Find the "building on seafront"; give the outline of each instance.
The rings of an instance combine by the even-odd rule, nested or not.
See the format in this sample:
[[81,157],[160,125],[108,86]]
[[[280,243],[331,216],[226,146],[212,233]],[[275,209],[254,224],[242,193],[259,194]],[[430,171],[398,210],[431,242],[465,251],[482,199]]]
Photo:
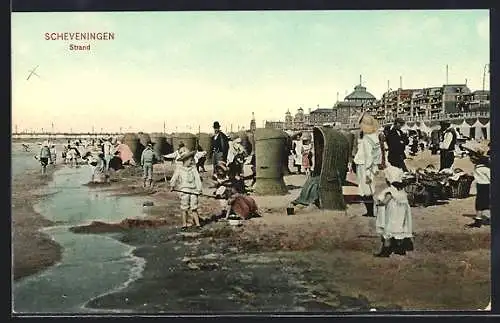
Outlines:
[[355,124],[363,111],[365,106],[369,106],[376,101],[376,97],[367,91],[366,87],[362,86],[362,81],[360,77],[360,84],[355,86],[353,92],[352,92],[344,98],[344,101],[337,101],[333,107],[334,113],[334,121],[338,122],[342,126],[346,125]]
[[267,121],[264,127],[295,131],[311,130],[315,126],[320,126],[326,124],[332,124],[340,128],[357,128],[357,121],[362,112],[367,112],[376,117],[381,125],[391,124],[396,118],[401,118],[410,123],[425,122],[434,126],[442,120],[471,120],[480,119],[485,122],[489,122],[490,100],[490,92],[483,90],[471,91],[466,84],[445,84],[441,86],[413,89],[407,89],[387,90],[379,100],[363,86],[361,76],[360,83],[354,87],[354,90],[341,101],[337,101],[331,108],[318,108],[306,114],[301,106],[293,116],[289,109],[285,114],[285,121]]

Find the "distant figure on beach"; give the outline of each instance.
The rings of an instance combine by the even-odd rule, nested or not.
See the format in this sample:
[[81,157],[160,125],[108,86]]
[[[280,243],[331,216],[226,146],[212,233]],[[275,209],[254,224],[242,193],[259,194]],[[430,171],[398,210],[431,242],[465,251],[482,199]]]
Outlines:
[[93,156],[91,152],[89,151],[81,158],[87,162],[90,168],[91,172],[91,178],[90,183],[103,183],[107,181],[106,170],[106,163],[104,159],[104,154],[100,153],[96,156]]
[[65,145],[63,145],[63,151],[61,153],[62,160],[65,165],[67,162],[66,158],[67,156],[68,147]]
[[377,132],[379,126],[377,120],[371,115],[364,113],[360,118],[359,122],[360,126],[360,138],[358,144],[357,152],[354,158],[354,162],[356,165],[356,171],[359,193],[360,196],[364,202],[366,209],[366,213],[362,216],[369,217],[374,217],[374,212],[373,197],[375,190],[375,184],[374,180],[376,174],[379,170],[379,166],[382,162],[381,155],[381,151],[379,139]]
[[401,128],[406,122],[400,118],[396,118],[393,125],[389,130],[386,136],[386,139],[388,147],[388,152],[387,161],[393,166],[401,169],[405,172],[409,172],[404,161],[406,159],[405,150],[406,147],[409,143],[408,137],[404,134]]
[[379,139],[381,150],[381,161],[380,168],[378,169],[382,170],[386,168],[387,167],[386,162],[386,153],[387,149],[386,148],[386,144],[387,142],[386,137],[390,129],[390,126],[386,126],[379,134]]
[[301,175],[302,167],[302,161],[303,157],[302,156],[302,147],[303,145],[302,134],[299,134],[297,140],[294,141],[292,147],[294,159],[294,165],[297,169],[297,173]]
[[220,129],[220,125],[218,121],[215,121],[213,124],[214,134],[211,139],[211,147],[210,152],[212,159],[213,173],[217,164],[221,161],[226,161],[229,149],[229,139]]
[[200,176],[194,164],[194,159],[195,151],[184,152],[178,159],[184,163],[176,167],[173,175],[170,181],[171,190],[179,192],[180,204],[182,215],[182,229],[183,231],[187,229],[187,220],[190,210],[194,221],[195,226],[200,229],[200,225],[198,213],[198,198],[202,191],[202,184]]
[[202,172],[206,172],[205,168],[205,164],[206,160],[207,152],[203,150],[203,148],[199,145],[198,144],[197,151],[194,157],[197,170],[201,173]]
[[475,147],[470,154],[470,160],[475,165],[473,173],[476,184],[476,190],[475,205],[476,215],[473,223],[466,225],[469,227],[480,227],[484,225],[490,225],[490,186],[491,180],[490,159],[487,153],[486,149]]
[[311,167],[312,163],[312,145],[309,139],[305,138],[301,146],[301,156],[302,168],[307,176],[311,175],[310,174]]
[[111,143],[112,139],[113,138],[109,138],[103,142],[103,148],[104,158],[106,162],[106,167],[109,168],[109,163],[113,156],[113,144]]
[[151,188],[152,187],[153,177],[153,165],[155,162],[155,154],[153,150],[152,145],[151,143],[148,143],[141,156],[141,165],[143,168],[143,186],[145,189],[146,185],[147,180],[149,183],[149,187]]
[[418,152],[418,138],[417,134],[413,134],[411,137],[410,152],[411,156],[416,156],[416,155]]
[[388,166],[384,172],[388,188],[384,189],[375,199],[376,218],[376,227],[377,233],[381,236],[382,244],[380,251],[374,255],[377,257],[388,257],[393,253],[400,255],[405,255],[407,251],[413,251],[413,243],[411,239],[413,235],[411,208],[409,203],[407,194],[404,189],[403,178],[403,171],[399,168],[392,166]]
[[232,176],[243,176],[243,166],[245,162],[245,158],[247,157],[246,149],[243,147],[241,138],[237,137],[231,142],[227,157],[227,166],[229,167],[229,171]]
[[457,135],[455,130],[447,120],[440,122],[442,137],[439,148],[440,150],[440,170],[447,169],[451,168],[454,162],[455,156],[455,147],[457,140]]
[[115,151],[114,154],[114,155],[109,162],[108,169],[108,170],[112,170],[116,171],[124,168],[122,159],[121,159],[119,151]]
[[97,161],[97,165],[94,171],[93,181],[96,183],[106,183],[108,178],[107,173],[106,161],[105,161],[103,153],[99,153],[98,156]]
[[434,155],[438,153],[440,143],[441,131],[437,129],[433,130],[432,129],[430,136],[429,147],[431,151],[431,154]]
[[50,147],[51,159],[51,164],[54,164],[55,165],[57,161],[57,152],[56,148],[54,144],[53,143]]
[[22,146],[25,152],[29,152],[30,150],[28,145],[26,144],[22,144]]
[[51,159],[51,155],[48,142],[44,142],[42,145],[39,155],[39,160],[41,164],[41,171],[42,175],[45,175],[46,173],[46,168],[48,164],[50,159]]
[[70,145],[68,145],[68,150],[66,154],[66,158],[67,162],[71,167],[76,166],[77,166],[79,156],[79,152],[76,149],[76,148]]

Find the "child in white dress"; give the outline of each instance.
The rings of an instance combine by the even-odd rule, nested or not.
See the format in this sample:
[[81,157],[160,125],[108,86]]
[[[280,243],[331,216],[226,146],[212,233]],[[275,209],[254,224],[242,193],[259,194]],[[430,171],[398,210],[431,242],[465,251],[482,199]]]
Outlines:
[[386,181],[389,186],[376,196],[375,200],[376,220],[376,227],[377,233],[381,235],[382,243],[382,249],[374,256],[381,257],[388,257],[393,253],[401,255],[405,255],[407,251],[413,251],[412,232],[412,223],[411,208],[409,204],[407,194],[404,189],[402,181],[403,177],[403,170],[389,165],[385,170]]

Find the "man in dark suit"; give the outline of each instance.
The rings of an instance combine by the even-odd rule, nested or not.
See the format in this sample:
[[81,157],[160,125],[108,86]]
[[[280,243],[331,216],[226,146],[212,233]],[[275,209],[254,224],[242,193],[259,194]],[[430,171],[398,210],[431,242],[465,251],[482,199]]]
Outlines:
[[457,135],[455,130],[448,121],[442,121],[440,124],[441,127],[442,137],[440,144],[440,170],[445,169],[451,168],[454,162],[455,155],[454,150],[455,152],[455,147],[457,140]]
[[409,172],[407,168],[404,161],[406,158],[405,151],[405,147],[409,144],[409,140],[406,134],[404,134],[401,128],[405,123],[403,119],[397,117],[391,128],[387,132],[386,136],[386,140],[388,148],[388,156],[387,161],[393,166],[401,169],[405,172]]
[[226,162],[229,149],[229,139],[220,129],[220,125],[218,121],[213,122],[214,134],[211,139],[211,147],[210,152],[213,162],[213,171],[215,174],[215,169],[217,164],[221,161]]

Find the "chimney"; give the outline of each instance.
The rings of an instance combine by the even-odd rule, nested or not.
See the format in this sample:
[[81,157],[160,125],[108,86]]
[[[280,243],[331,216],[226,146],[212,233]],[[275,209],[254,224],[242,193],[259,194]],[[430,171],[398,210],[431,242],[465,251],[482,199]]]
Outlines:
[[448,83],[448,65],[446,65],[446,86]]

